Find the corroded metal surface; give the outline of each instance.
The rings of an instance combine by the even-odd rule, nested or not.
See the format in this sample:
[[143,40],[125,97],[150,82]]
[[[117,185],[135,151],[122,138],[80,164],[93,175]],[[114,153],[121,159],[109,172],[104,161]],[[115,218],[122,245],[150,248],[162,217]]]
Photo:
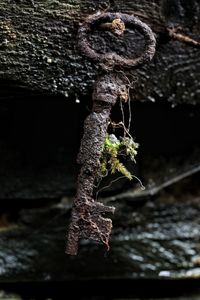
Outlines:
[[[106,13],[99,15],[97,14],[89,17],[82,25],[79,30],[79,42],[82,52],[87,56],[97,62],[100,62],[103,69],[112,69],[116,66],[121,67],[125,67],[134,68],[142,65],[150,61],[153,57],[155,53],[155,49],[156,41],[153,33],[149,27],[145,23],[141,21],[136,17],[132,15],[125,14],[119,13]],[[88,33],[90,33],[93,28],[103,23],[109,22],[113,22],[113,20],[120,20],[124,23],[126,27],[135,29],[139,31],[145,38],[146,49],[142,55],[136,58],[126,58],[116,54],[112,52],[102,54],[95,52],[89,44],[87,37]]]
[[[112,73],[104,75],[98,79],[95,85],[93,95],[93,108],[91,113],[86,119],[84,123],[84,134],[81,143],[80,150],[78,156],[78,162],[81,166],[80,172],[77,185],[77,192],[72,212],[72,218],[68,232],[66,254],[76,255],[78,250],[78,243],[80,238],[89,239],[102,242],[109,251],[109,238],[112,227],[112,223],[111,219],[103,217],[101,213],[114,213],[114,207],[106,206],[94,200],[93,195],[94,184],[100,175],[100,159],[104,143],[106,136],[109,118],[112,106],[116,103],[117,99],[126,91],[126,84],[118,78],[117,74]],[[152,59],[155,52],[155,39],[151,29],[137,18],[126,14],[116,13],[108,13],[104,14],[90,16],[80,28],[78,37],[81,50],[84,54],[91,58],[95,61],[101,63],[102,70],[112,70],[115,66],[122,67],[138,67]],[[91,28],[107,22],[113,22],[115,19],[119,25],[119,19],[126,25],[135,28],[145,36],[146,48],[143,54],[139,58],[127,59],[122,57],[114,53],[100,54],[96,53],[89,44],[86,36],[90,32]]]
[[112,227],[112,221],[109,219],[102,216],[102,213],[114,213],[114,207],[105,206],[101,203],[97,202],[93,199],[93,190],[95,182],[99,175],[100,159],[103,146],[106,135],[111,108],[116,102],[121,89],[120,81],[116,79],[116,75],[105,75],[98,80],[94,89],[93,98],[94,103],[92,112],[86,119],[84,123],[84,132],[77,161],[81,166],[80,174],[79,174],[77,186],[77,191],[72,214],[72,220],[69,228],[66,254],[76,254],[78,249],[78,242],[81,238],[94,240],[103,242],[109,250],[108,242]]

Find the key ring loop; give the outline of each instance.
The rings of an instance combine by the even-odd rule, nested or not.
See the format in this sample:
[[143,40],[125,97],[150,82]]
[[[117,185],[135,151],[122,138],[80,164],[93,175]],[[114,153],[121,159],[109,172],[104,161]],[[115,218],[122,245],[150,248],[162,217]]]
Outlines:
[[[102,13],[104,14],[90,16],[81,26],[79,29],[78,35],[79,45],[81,50],[85,55],[101,65],[104,70],[111,70],[115,68],[115,67],[136,68],[150,61],[153,57],[155,53],[156,40],[152,31],[149,26],[141,21],[136,17],[132,15],[125,14],[119,13]],[[139,57],[133,58],[125,58],[113,52],[102,54],[95,51],[91,46],[88,41],[88,35],[92,29],[104,23],[111,22],[116,19],[121,19],[128,28],[132,28],[137,30],[144,36],[145,40],[146,47],[144,52]]]

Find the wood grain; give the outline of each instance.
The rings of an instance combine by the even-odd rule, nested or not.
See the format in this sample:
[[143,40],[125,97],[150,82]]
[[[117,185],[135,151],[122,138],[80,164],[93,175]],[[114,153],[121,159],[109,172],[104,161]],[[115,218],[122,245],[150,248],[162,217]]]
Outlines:
[[[29,89],[56,94],[62,94],[67,97],[85,95],[89,92],[98,72],[98,67],[80,54],[77,45],[77,29],[81,21],[88,15],[100,11],[119,11],[137,15],[150,26],[155,33],[157,40],[157,52],[154,61],[138,71],[138,79],[132,94],[134,100],[168,100],[174,104],[181,103],[190,103],[194,104],[200,102],[200,67],[199,50],[179,42],[170,40],[166,32],[167,27],[179,26],[190,36],[198,40],[200,31],[200,3],[196,0],[189,1],[183,0],[155,0],[151,1],[143,0],[112,1],[64,0],[60,1],[54,0],[35,0],[34,5],[28,0],[15,1],[7,0],[1,0],[0,7],[0,83],[4,80],[9,80],[9,87],[14,82]],[[94,47],[98,47],[99,51],[104,51],[109,47],[128,56],[142,48],[143,44],[142,38],[134,34],[128,34],[124,41],[117,41],[111,34],[101,35],[96,34],[93,38]]]

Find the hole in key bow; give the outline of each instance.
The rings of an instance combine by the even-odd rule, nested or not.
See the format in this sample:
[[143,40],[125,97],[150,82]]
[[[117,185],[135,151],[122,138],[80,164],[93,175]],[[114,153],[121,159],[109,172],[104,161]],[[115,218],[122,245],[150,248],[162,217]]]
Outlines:
[[[132,15],[125,14],[119,13],[104,13],[106,14],[96,15],[91,16],[80,26],[78,37],[81,50],[84,54],[96,62],[101,64],[102,68],[105,70],[112,70],[115,66],[126,68],[135,68],[140,66],[150,61],[155,53],[155,45],[156,43],[154,35],[150,28],[136,17]],[[126,58],[117,54],[114,52],[110,52],[102,54],[98,52],[93,49],[92,45],[90,45],[88,36],[92,31],[93,29],[102,27],[102,24],[109,24],[109,23],[113,24],[113,21],[119,19],[124,23],[125,27],[136,30],[144,36],[145,44],[145,50],[140,56],[131,58]],[[112,24],[110,28],[112,29]]]

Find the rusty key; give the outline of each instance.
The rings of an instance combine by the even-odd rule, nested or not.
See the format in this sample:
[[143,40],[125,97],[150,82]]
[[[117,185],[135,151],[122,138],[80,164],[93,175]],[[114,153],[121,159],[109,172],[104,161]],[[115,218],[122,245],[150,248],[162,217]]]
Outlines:
[[[100,177],[100,160],[106,135],[111,110],[119,97],[127,88],[125,83],[120,79],[115,71],[115,67],[122,68],[136,68],[150,61],[154,55],[156,42],[154,35],[150,28],[136,17],[132,15],[117,13],[106,13],[102,14],[95,14],[86,19],[84,23],[80,26],[78,36],[80,48],[83,53],[101,66],[104,73],[95,83],[92,97],[93,101],[92,111],[86,119],[84,123],[84,132],[81,143],[77,161],[81,166],[77,184],[77,191],[72,210],[71,222],[68,229],[67,239],[66,254],[77,255],[79,239],[87,239],[102,242],[109,251],[109,238],[112,227],[112,220],[103,216],[107,213],[114,213],[115,207],[107,206],[94,200],[93,192],[95,181]],[[88,34],[95,28],[101,27],[111,29],[119,35],[123,34],[126,28],[130,28],[138,30],[144,37],[146,47],[144,52],[141,56],[131,59],[122,57],[115,53],[100,54],[93,50],[88,41]],[[101,25],[106,24],[106,26]]]

